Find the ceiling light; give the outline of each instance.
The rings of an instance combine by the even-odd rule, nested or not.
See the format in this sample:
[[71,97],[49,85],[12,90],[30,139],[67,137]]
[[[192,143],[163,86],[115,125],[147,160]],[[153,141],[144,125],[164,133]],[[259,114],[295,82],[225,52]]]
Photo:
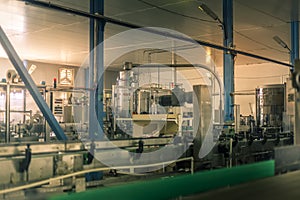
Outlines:
[[199,9],[206,14],[211,17],[211,18],[219,23],[221,28],[224,30],[224,37],[227,38],[227,33],[226,33],[224,24],[220,19],[217,14],[212,11],[208,6],[202,3],[198,6],[198,10]]
[[198,6],[199,9],[204,12],[209,16],[216,21],[220,19],[219,18],[209,7],[204,4],[202,4]]
[[287,44],[280,38],[278,36],[274,36],[273,38],[278,44],[284,48],[289,49],[287,50],[291,51]]

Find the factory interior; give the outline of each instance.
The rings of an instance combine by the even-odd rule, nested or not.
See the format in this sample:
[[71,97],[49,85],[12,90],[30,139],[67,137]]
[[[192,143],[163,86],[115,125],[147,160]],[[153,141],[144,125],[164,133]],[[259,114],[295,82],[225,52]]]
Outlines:
[[16,200],[139,199],[187,200],[198,199],[300,199],[300,166],[300,70],[299,49],[299,18],[300,2],[296,0],[250,0],[22,0],[1,0],[0,15],[0,200]]

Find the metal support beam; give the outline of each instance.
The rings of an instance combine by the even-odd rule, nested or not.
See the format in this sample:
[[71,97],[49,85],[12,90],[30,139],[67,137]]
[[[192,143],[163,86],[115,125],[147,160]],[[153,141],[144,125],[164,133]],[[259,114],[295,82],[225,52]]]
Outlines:
[[0,44],[1,42],[3,48],[7,54],[10,60],[13,65],[29,91],[40,110],[50,126],[56,135],[57,139],[62,140],[67,140],[67,138],[64,133],[45,101],[30,75],[27,70],[22,61],[17,54],[13,47],[2,28],[1,26],[0,28]]
[[[295,66],[295,60],[298,59],[299,59],[299,21],[292,21],[291,24],[291,46],[290,61],[293,66]],[[291,71],[293,71],[293,68],[291,68]]]
[[[224,84],[224,90],[225,94],[224,96],[225,100],[224,109],[224,118],[225,122],[228,121],[232,121],[234,117],[233,109],[234,101],[234,96],[229,95],[234,92],[234,56],[235,56],[232,51],[229,51],[225,50],[224,53],[224,70],[223,74]],[[223,0],[223,18],[224,40],[224,46],[229,49],[233,48],[233,1],[231,0]]]

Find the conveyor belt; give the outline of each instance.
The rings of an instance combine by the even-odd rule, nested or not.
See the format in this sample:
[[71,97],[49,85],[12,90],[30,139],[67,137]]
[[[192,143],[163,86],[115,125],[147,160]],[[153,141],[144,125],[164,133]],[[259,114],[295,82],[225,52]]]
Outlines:
[[250,182],[229,188],[225,188],[187,197],[181,198],[184,200],[192,200],[197,199],[206,200],[228,200],[226,199],[235,200],[261,200],[271,199],[274,200],[300,200],[300,171],[291,172],[286,174],[264,179]]

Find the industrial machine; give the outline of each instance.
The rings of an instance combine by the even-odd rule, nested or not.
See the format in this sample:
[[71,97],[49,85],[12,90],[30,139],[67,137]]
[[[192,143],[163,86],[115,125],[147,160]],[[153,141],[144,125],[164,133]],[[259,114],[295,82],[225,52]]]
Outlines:
[[253,116],[242,116],[239,112],[238,105],[235,114],[235,124],[225,124],[222,135],[220,135],[218,144],[208,157],[204,163],[208,163],[208,167],[229,166],[237,165],[272,159],[274,158],[274,148],[279,146],[292,145],[294,140],[293,127],[289,126],[293,111],[292,113],[291,109],[288,113],[288,102],[285,100],[293,101],[285,95],[290,95],[292,88],[287,86],[290,84],[279,84],[275,85],[267,85],[258,87],[255,91],[256,105],[256,121]]
[[[111,112],[106,120],[111,122],[113,128],[110,129],[109,135],[113,138],[132,137],[132,138],[145,137],[174,136],[182,133],[182,123],[187,120],[182,119],[184,115],[190,115],[190,120],[193,116],[193,101],[192,92],[186,92],[179,83],[170,87],[162,86],[162,83],[150,83],[139,86],[139,75],[132,70],[132,64],[126,63],[123,71],[120,71],[116,84],[112,88],[112,99],[107,99],[107,101],[111,101],[111,109],[108,110]],[[192,127],[191,123],[185,126]]]
[[[115,153],[114,148],[119,148],[126,151],[127,159],[140,160],[131,153],[154,152],[165,146],[171,147],[164,158],[160,157],[151,158],[152,166],[147,165],[152,175],[167,171],[171,172],[188,171],[226,167],[270,159],[274,157],[274,147],[293,144],[293,112],[289,108],[293,100],[291,96],[292,92],[288,83],[284,85],[269,85],[256,88],[256,116],[241,116],[236,105],[235,122],[221,123],[220,99],[215,99],[218,95],[214,84],[194,84],[190,87],[180,82],[173,83],[160,81],[153,81],[146,83],[142,83],[139,73],[131,63],[126,63],[111,90],[105,90],[103,99],[105,115],[103,128],[106,140],[102,141],[89,140],[88,107],[89,91],[81,88],[59,87],[40,85],[39,88],[57,120],[67,136],[69,140],[63,143],[57,141],[51,130],[34,104],[21,80],[12,82],[18,79],[16,74],[8,81],[0,83],[0,104],[1,138],[0,165],[9,170],[0,172],[0,187],[10,188],[18,184],[48,180],[38,190],[42,192],[72,190],[81,191],[82,188],[97,186],[103,184],[103,173],[115,176],[119,173],[139,173],[135,165],[117,166],[113,169],[107,168],[105,164],[95,158],[94,153],[116,160],[119,155]],[[199,157],[200,150],[209,135],[213,135],[212,141],[214,145],[209,153],[203,157]],[[174,161],[172,154],[181,153]]]
[[[0,132],[1,136],[0,141],[8,143],[12,142],[33,141],[43,140],[45,137],[45,121],[41,114],[34,103],[26,88],[19,78],[14,70],[8,70],[6,78],[0,84],[0,89],[1,93],[0,98],[0,118],[1,128]],[[39,85],[38,87],[41,93],[45,97],[46,89],[46,85]]]

